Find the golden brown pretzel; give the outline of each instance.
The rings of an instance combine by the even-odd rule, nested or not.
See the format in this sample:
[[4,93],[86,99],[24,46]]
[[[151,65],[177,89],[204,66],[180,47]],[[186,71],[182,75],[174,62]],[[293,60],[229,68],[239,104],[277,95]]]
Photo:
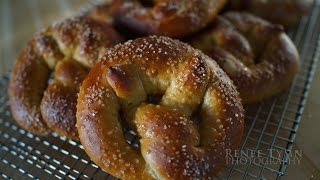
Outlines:
[[123,3],[123,4],[116,13],[116,21],[129,29],[143,35],[149,35],[153,34],[160,35],[164,35],[172,37],[181,37],[190,34],[199,30],[213,20],[213,19],[224,6],[227,0],[209,0],[211,1],[203,0],[115,0]]
[[231,9],[244,10],[262,17],[274,23],[285,25],[294,25],[298,23],[302,17],[308,13],[312,7],[314,0],[229,0],[229,5],[228,5]]
[[191,43],[194,47],[201,49],[206,54],[213,58],[234,82],[242,98],[244,103],[252,103],[274,95],[286,89],[290,84],[298,70],[299,66],[299,56],[295,46],[289,38],[283,31],[281,26],[271,24],[255,16],[245,13],[233,12],[230,12],[218,17],[208,31],[195,37]]
[[[9,92],[10,102],[12,113],[14,118],[20,126],[27,130],[37,134],[45,134],[52,130],[73,139],[77,139],[77,131],[75,126],[76,120],[75,118],[77,94],[80,84],[90,68],[96,61],[100,53],[106,49],[120,42],[123,39],[107,24],[84,17],[76,17],[54,24],[33,38],[21,52],[18,57],[11,74],[8,92]],[[54,79],[49,80],[52,73]]]
[[[118,45],[111,49],[91,71],[81,85],[77,107],[77,124],[80,140],[86,152],[93,161],[107,172],[118,178],[125,179],[209,179],[218,174],[221,169],[225,164],[225,150],[237,148],[242,138],[244,113],[238,94],[230,80],[214,61],[202,53],[179,41],[164,37],[151,36],[145,38],[141,38]],[[119,121],[124,121],[140,135],[140,150],[134,149],[126,142],[123,132],[123,124]],[[146,100],[151,96],[162,96],[159,104],[152,104]],[[192,119],[196,114],[199,118],[199,128]]]

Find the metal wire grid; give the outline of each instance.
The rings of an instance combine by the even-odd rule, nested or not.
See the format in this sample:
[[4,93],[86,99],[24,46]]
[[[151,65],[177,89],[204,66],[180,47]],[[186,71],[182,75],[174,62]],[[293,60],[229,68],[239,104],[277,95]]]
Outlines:
[[[281,179],[285,173],[287,167],[290,162],[285,153],[290,152],[297,132],[308,94],[309,87],[316,68],[316,63],[320,54],[320,26],[319,22],[320,18],[320,3],[317,1],[309,17],[302,20],[297,28],[293,29],[288,32],[297,46],[301,55],[301,69],[288,91],[279,96],[267,101],[263,101],[258,104],[246,107],[246,126],[245,135],[240,150],[262,150],[262,155],[269,159],[273,159],[281,163],[271,164],[266,161],[241,164],[232,164],[223,172],[222,179]],[[81,145],[77,142],[61,137],[54,133],[48,137],[38,137],[18,127],[14,122],[10,114],[7,93],[8,73],[0,80],[0,122],[0,177],[7,179],[77,179],[116,179],[104,172],[97,166],[91,162],[83,150]],[[137,138],[131,131],[127,131],[125,135],[129,143],[133,143],[137,148]],[[264,150],[275,149],[282,152],[281,156],[275,156]]]

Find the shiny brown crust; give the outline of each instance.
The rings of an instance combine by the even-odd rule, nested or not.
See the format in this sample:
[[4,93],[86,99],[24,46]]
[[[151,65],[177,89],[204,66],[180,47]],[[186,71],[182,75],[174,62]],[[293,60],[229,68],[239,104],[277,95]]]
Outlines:
[[83,12],[82,11],[82,15],[87,17],[92,18],[96,20],[110,24],[114,24],[114,14],[118,11],[119,11],[121,4],[122,6],[122,1],[116,0],[110,0],[103,3],[95,5],[87,9]]
[[130,30],[136,32],[141,35],[165,35],[171,37],[181,37],[195,32],[201,29],[214,19],[220,10],[224,7],[226,0],[153,0],[155,1],[147,0],[143,1],[152,3],[150,8],[146,6],[138,0],[114,0],[122,2],[122,5],[115,15],[116,15],[116,21]]
[[104,23],[100,22],[84,17],[75,17],[55,24],[49,27],[45,30],[34,37],[20,53],[14,66],[11,74],[9,88],[8,90],[9,94],[11,110],[14,118],[21,127],[36,134],[42,135],[46,134],[52,130],[60,134],[73,139],[77,139],[77,129],[75,128],[76,118],[75,120],[77,94],[80,84],[92,65],[96,62],[100,53],[123,40],[112,28]]
[[[243,128],[244,112],[237,92],[228,76],[219,68],[217,64],[204,54],[179,41],[164,37],[151,36],[145,38],[141,38],[118,45],[113,48],[95,65],[81,85],[77,105],[77,126],[80,140],[86,152],[93,161],[107,172],[118,178],[125,179],[211,179],[218,174],[225,165],[226,161],[225,157],[226,149],[237,149],[243,136]],[[140,137],[140,150],[135,149],[126,142],[121,121],[125,121]],[[156,105],[147,101],[148,96],[161,96],[160,104]],[[199,128],[192,118],[196,114],[199,118]]]
[[197,36],[192,40],[191,44],[195,47],[200,49],[206,54],[216,61],[220,66],[229,76],[233,81],[237,88],[244,103],[253,103],[272,96],[279,93],[287,88],[293,79],[299,68],[299,55],[293,43],[283,31],[281,26],[271,24],[257,17],[247,13],[229,12],[217,18],[209,30]]
[[290,26],[297,24],[303,16],[307,14],[311,10],[314,0],[229,0],[229,4],[228,7],[235,10],[244,10],[264,18],[274,23]]

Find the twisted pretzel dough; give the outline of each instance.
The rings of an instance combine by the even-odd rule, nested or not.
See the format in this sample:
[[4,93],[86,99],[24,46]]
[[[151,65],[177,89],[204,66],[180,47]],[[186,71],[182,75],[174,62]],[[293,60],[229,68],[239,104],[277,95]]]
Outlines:
[[[211,1],[203,0],[143,0],[114,0],[124,2],[116,14],[116,21],[123,25],[129,29],[143,35],[150,35],[154,34],[159,35],[164,35],[172,37],[181,37],[197,31],[204,27],[213,20],[220,10],[224,7],[226,0],[209,0]],[[146,2],[148,3],[141,3]]]
[[314,0],[229,0],[229,5],[228,5],[231,9],[248,11],[249,12],[262,17],[274,23],[290,26],[297,24],[303,16],[307,14],[311,10]]
[[[111,27],[104,23],[85,17],[75,17],[53,25],[48,28],[33,38],[21,52],[18,57],[11,74],[9,89],[10,104],[13,116],[19,125],[25,129],[34,133],[44,135],[52,130],[70,138],[77,139],[76,118],[75,120],[77,94],[80,84],[90,68],[97,60],[100,52],[101,53],[106,49],[120,42],[122,39]],[[50,78],[50,74],[54,76],[48,83]]]
[[255,16],[245,13],[233,12],[230,12],[218,17],[209,30],[197,36],[192,40],[191,44],[195,47],[202,50],[206,54],[213,58],[233,81],[237,88],[244,103],[253,103],[263,99],[268,98],[286,89],[290,84],[299,68],[299,56],[295,46],[289,38],[283,31],[281,26],[271,24]]
[[[216,63],[202,53],[181,42],[165,37],[151,36],[130,41],[112,48],[90,72],[81,86],[77,106],[77,126],[80,140],[86,152],[93,161],[107,172],[118,178],[125,179],[210,179],[219,172],[226,162],[225,157],[225,150],[237,148],[242,138],[243,128],[243,109],[238,94],[229,78],[219,67]],[[137,132],[140,137],[140,150],[132,148],[124,138],[122,120]],[[158,105],[147,102],[148,96],[163,96]],[[199,128],[191,118],[196,115],[200,117]]]

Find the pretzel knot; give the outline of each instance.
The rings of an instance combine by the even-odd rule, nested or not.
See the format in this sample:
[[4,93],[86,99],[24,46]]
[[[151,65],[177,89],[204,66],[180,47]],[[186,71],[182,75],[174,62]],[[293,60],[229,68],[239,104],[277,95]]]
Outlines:
[[77,93],[79,89],[80,84],[89,71],[89,69],[104,50],[122,41],[122,39],[112,27],[104,23],[85,17],[74,17],[57,23],[49,27],[34,37],[20,53],[15,64],[11,75],[9,89],[10,102],[11,108],[14,118],[20,126],[34,133],[44,135],[52,130],[60,134],[74,139],[78,139],[75,123]]
[[217,62],[233,81],[239,92],[244,103],[253,103],[270,97],[285,90],[290,84],[299,68],[299,55],[295,46],[288,36],[286,35],[281,26],[272,24],[260,18],[250,14],[242,12],[228,12],[223,15],[218,17],[209,29],[192,40],[192,45],[201,50]]
[[[141,38],[118,45],[111,49],[91,71],[82,84],[78,98],[77,113],[77,124],[80,140],[85,150],[92,160],[107,172],[120,179],[174,179],[211,178],[216,175],[225,164],[225,149],[232,149],[237,148],[241,140],[243,131],[243,109],[238,94],[229,78],[209,57],[181,42],[164,37],[149,36],[151,37]],[[135,131],[140,138],[140,149],[135,149],[129,145],[124,137],[123,128],[126,124]],[[154,95],[160,97],[159,102],[151,102],[147,100]]]
[[225,0],[209,0],[211,1],[203,0],[115,0],[118,10],[115,11],[115,19],[120,24],[131,30],[144,35],[149,34],[164,35],[172,37],[182,37],[193,33],[203,28],[215,18],[219,11],[223,8],[227,1]]

